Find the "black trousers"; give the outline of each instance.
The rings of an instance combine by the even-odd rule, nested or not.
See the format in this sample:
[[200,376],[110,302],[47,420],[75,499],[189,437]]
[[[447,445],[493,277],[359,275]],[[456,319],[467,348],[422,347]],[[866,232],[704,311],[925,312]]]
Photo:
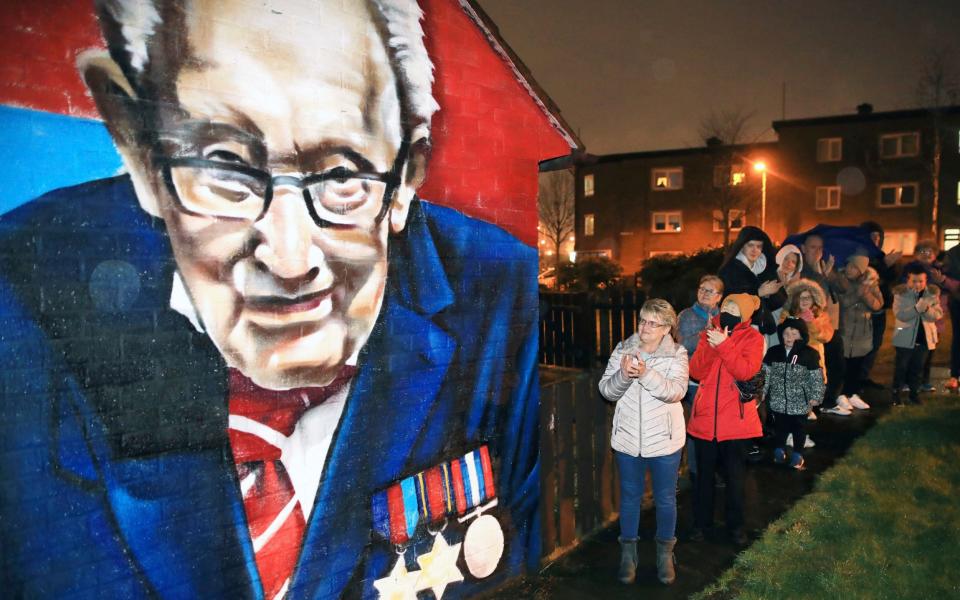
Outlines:
[[802,453],[806,438],[806,434],[803,426],[806,419],[806,415],[789,415],[771,411],[774,418],[776,448],[785,448],[788,435],[793,434],[793,448],[795,452]]
[[832,407],[836,405],[836,399],[840,392],[844,380],[845,368],[845,360],[843,356],[843,341],[839,331],[835,332],[831,341],[824,344],[824,356],[827,379],[827,384],[823,404],[824,408]]
[[909,396],[912,401],[918,400],[919,390],[922,377],[923,365],[929,353],[929,349],[925,345],[916,345],[913,349],[896,347],[893,388],[894,398],[898,394],[901,387],[905,384],[909,387]]
[[877,354],[882,344],[887,322],[887,314],[885,310],[874,314],[871,316],[873,332],[872,347],[871,351],[864,357],[861,367],[861,380],[865,381],[870,378],[870,374],[874,365]]
[[951,343],[950,368],[950,377],[960,377],[960,301],[952,296],[948,299],[948,307],[953,335]]
[[733,440],[721,442],[703,440],[693,437],[698,469],[694,493],[694,520],[696,528],[705,529],[713,526],[715,485],[714,476],[718,466],[722,465],[726,472],[726,498],[725,509],[727,529],[731,531],[741,528],[744,523],[744,485],[746,454],[749,440]]
[[846,358],[845,363],[845,376],[843,382],[842,391],[843,395],[848,396],[859,393],[862,389],[862,381],[861,376],[864,357],[856,357]]

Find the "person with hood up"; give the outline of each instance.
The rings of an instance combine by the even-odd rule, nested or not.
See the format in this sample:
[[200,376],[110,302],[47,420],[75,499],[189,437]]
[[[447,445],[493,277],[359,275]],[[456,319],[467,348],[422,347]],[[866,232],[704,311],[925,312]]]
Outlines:
[[773,245],[768,235],[762,229],[752,226],[745,226],[740,231],[735,241],[730,247],[718,272],[723,282],[727,294],[750,294],[758,297],[761,302],[760,309],[754,313],[752,322],[764,334],[776,333],[776,321],[772,315],[773,311],[779,309],[785,300],[785,294],[782,289],[783,285],[777,273],[777,263]]
[[676,488],[681,457],[685,441],[683,408],[680,403],[686,393],[688,382],[688,361],[686,348],[674,341],[677,317],[673,308],[664,299],[650,299],[641,306],[638,332],[615,347],[598,386],[605,400],[616,402],[611,440],[620,476],[620,532],[621,557],[618,579],[624,583],[632,583],[636,579],[638,530],[647,469],[651,472],[657,524],[656,538],[658,579],[663,583],[672,584],[676,577],[674,556],[676,516]]
[[711,320],[711,326],[703,331],[695,354],[690,364],[690,376],[700,381],[686,432],[693,437],[698,468],[694,496],[695,523],[690,535],[691,541],[703,541],[705,530],[712,527],[714,514],[714,477],[718,462],[722,462],[726,472],[726,527],[734,543],[741,545],[747,542],[744,530],[744,475],[748,440],[763,435],[755,398],[742,403],[736,382],[751,380],[762,368],[764,337],[750,325],[752,316],[760,307],[760,298],[747,294],[731,294],[722,302],[720,314]]
[[788,316],[778,327],[778,335],[781,343],[772,347],[767,351],[763,361],[765,371],[764,396],[768,400],[775,424],[775,439],[774,462],[780,464],[787,462],[787,452],[786,448],[788,436],[792,436],[793,450],[789,459],[789,466],[800,471],[805,465],[802,453],[806,439],[806,434],[803,428],[805,417],[812,407],[820,403],[824,390],[824,378],[818,353],[808,345],[809,339],[807,323],[799,317]]
[[865,221],[859,226],[869,232],[873,243],[881,252],[882,256],[871,259],[869,264],[878,273],[880,290],[884,301],[881,309],[874,312],[872,316],[873,340],[871,351],[864,357],[861,370],[861,377],[865,384],[875,387],[884,387],[869,378],[886,330],[887,310],[892,306],[893,298],[891,288],[896,282],[898,277],[897,265],[903,254],[899,251],[883,252],[885,234],[884,229],[877,223],[873,221]]
[[[823,370],[825,382],[829,381],[826,368],[826,346],[832,342],[835,335],[835,329],[831,318],[827,310],[827,295],[821,286],[813,279],[801,278],[793,281],[787,288],[787,300],[784,306],[781,320],[791,317],[798,317],[806,323],[809,335],[807,345],[818,353],[820,366]],[[807,415],[807,420],[817,420],[816,413],[811,409]],[[813,447],[813,442],[808,438],[806,447]],[[826,396],[825,391],[823,396],[816,405],[820,405]]]
[[[869,266],[869,259],[865,256],[857,254],[850,256],[842,272],[833,274],[832,281],[839,291],[840,315],[840,333],[843,339],[843,345],[845,362],[844,377],[841,395],[837,399],[837,405],[850,411],[854,409],[868,409],[871,407],[858,395],[862,388],[862,363],[865,356],[871,351],[873,342],[872,321],[873,313],[882,308],[883,300],[879,287],[879,279],[876,271]],[[841,414],[845,413],[832,409],[823,409],[822,412]]]
[[921,264],[910,264],[905,267],[906,283],[894,287],[894,305],[895,328],[892,342],[895,348],[895,368],[893,386],[894,405],[900,405],[901,388],[905,383],[908,387],[910,403],[919,404],[920,382],[928,354],[935,348],[939,338],[936,322],[943,314],[940,302],[940,288],[935,285],[927,283],[927,272]]
[[[803,267],[803,258],[800,249],[791,243],[780,248],[775,257],[777,268],[777,277],[782,286],[781,290],[784,301],[786,300],[786,290],[790,283],[800,278]],[[767,349],[780,343],[776,329],[766,335]],[[774,322],[779,324],[783,317],[783,306],[771,311]]]

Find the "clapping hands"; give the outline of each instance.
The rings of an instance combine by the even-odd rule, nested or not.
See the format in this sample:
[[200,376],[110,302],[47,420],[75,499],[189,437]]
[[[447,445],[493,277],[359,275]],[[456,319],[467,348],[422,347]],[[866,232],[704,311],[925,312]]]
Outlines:
[[632,379],[637,379],[645,373],[646,369],[645,362],[637,355],[625,354],[621,360],[621,370],[625,377]]
[[710,346],[715,348],[728,339],[729,333],[726,328],[714,328],[706,330],[706,338]]

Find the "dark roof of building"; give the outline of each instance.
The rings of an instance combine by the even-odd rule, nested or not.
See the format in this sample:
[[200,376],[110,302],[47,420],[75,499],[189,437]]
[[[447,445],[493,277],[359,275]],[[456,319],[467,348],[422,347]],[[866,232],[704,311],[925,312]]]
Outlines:
[[[775,130],[786,127],[821,125],[855,122],[871,122],[888,120],[911,119],[923,118],[930,115],[930,110],[919,108],[889,111],[860,113],[796,119],[774,121],[772,125]],[[941,108],[942,113],[949,115],[960,114],[960,105]]]
[[[706,146],[637,152],[602,155],[585,155],[579,160],[579,164],[595,164],[657,158],[682,157],[708,154],[711,149]],[[732,146],[733,150],[748,151],[776,148],[778,142],[760,142],[749,144],[743,144]]]

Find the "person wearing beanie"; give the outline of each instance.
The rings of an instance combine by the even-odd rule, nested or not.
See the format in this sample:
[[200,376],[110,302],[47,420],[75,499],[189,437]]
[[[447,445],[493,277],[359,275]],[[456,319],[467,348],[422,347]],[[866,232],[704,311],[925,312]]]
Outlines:
[[727,252],[718,273],[723,282],[727,294],[735,294],[743,293],[757,296],[761,301],[761,308],[753,314],[752,322],[764,334],[776,333],[776,321],[771,313],[781,307],[786,298],[782,283],[778,277],[776,256],[773,245],[768,235],[762,230],[753,226],[745,226],[740,231],[736,239]]
[[868,409],[869,405],[859,396],[862,389],[862,362],[873,347],[872,313],[882,308],[883,300],[879,287],[879,281],[876,271],[870,267],[868,256],[854,254],[849,257],[841,273],[832,274],[832,281],[839,291],[840,315],[840,331],[843,341],[845,364],[841,396],[837,398],[836,407],[821,410],[825,413],[847,414],[854,409]]
[[745,459],[748,441],[763,434],[755,398],[742,403],[736,382],[750,381],[762,368],[764,339],[750,324],[751,319],[761,307],[761,300],[756,295],[736,293],[726,297],[721,305],[721,311],[701,334],[697,349],[690,362],[689,376],[700,381],[686,433],[693,438],[698,471],[694,489],[694,526],[688,538],[692,541],[703,541],[705,531],[712,528],[714,513],[714,477],[719,462],[724,465],[726,472],[726,527],[733,542],[741,546],[747,542],[744,530],[744,483]]
[[807,323],[802,318],[789,316],[778,327],[779,343],[767,351],[763,361],[765,371],[764,396],[767,400],[775,422],[775,438],[774,463],[785,464],[788,460],[786,446],[788,436],[792,436],[793,450],[789,457],[789,466],[800,471],[804,466],[803,449],[807,437],[803,428],[806,416],[812,407],[820,403],[824,389],[824,377],[818,352],[808,346],[809,338]]
[[[782,286],[781,291],[785,302],[788,285],[801,278],[803,267],[803,257],[799,248],[792,244],[786,244],[780,248],[776,254],[777,273],[778,279]],[[766,334],[766,347],[769,348],[780,343],[776,329]],[[783,317],[783,306],[771,311],[774,322],[779,324]]]
[[879,349],[882,344],[887,322],[887,311],[892,305],[893,301],[892,286],[896,284],[898,277],[898,263],[903,255],[900,251],[883,252],[885,234],[884,229],[877,223],[873,221],[865,221],[859,226],[869,232],[872,242],[880,250],[881,256],[870,259],[870,266],[878,273],[880,290],[883,297],[883,306],[872,314],[872,322],[873,334],[871,351],[864,357],[861,372],[861,377],[865,386],[881,388],[884,386],[870,379],[870,375]]

